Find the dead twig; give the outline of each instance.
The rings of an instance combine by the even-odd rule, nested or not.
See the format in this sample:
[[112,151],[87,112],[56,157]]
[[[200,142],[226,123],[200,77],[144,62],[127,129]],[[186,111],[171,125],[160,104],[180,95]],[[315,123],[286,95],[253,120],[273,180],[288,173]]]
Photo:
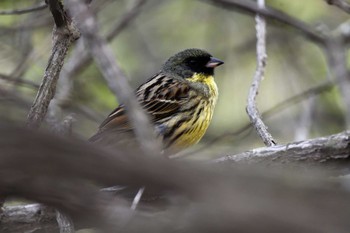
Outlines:
[[71,218],[68,216],[57,210],[56,211],[56,220],[58,224],[60,232],[61,233],[75,233],[74,224]]
[[60,72],[63,65],[66,54],[72,42],[79,37],[79,33],[75,26],[69,18],[66,13],[61,2],[57,0],[49,0],[48,3],[49,7],[54,19],[55,23],[55,27],[53,31],[53,46],[51,55],[46,69],[44,75],[43,80],[41,84],[33,104],[29,112],[27,122],[27,126],[33,128],[38,128],[42,122],[45,117],[48,110],[49,104],[55,93],[57,81],[59,77]]
[[18,84],[29,87],[35,89],[39,88],[39,85],[29,80],[24,80],[15,78],[4,74],[0,74],[0,79],[4,80],[11,83]]
[[[256,105],[256,96],[257,96],[260,84],[264,76],[265,69],[267,57],[266,50],[266,24],[264,18],[258,14],[256,17],[256,27],[257,43],[256,47],[257,53],[257,66],[255,74],[253,80],[253,82],[249,90],[247,105],[246,110],[251,121],[258,134],[261,138],[266,146],[271,146],[276,144],[270,133],[267,131],[267,127],[262,120]],[[258,3],[261,9],[265,6],[264,0],[259,0]]]
[[44,2],[36,6],[28,7],[30,8],[20,9],[6,10],[2,10],[0,11],[0,15],[14,15],[25,14],[30,13],[35,11],[39,11],[47,8],[47,4]]

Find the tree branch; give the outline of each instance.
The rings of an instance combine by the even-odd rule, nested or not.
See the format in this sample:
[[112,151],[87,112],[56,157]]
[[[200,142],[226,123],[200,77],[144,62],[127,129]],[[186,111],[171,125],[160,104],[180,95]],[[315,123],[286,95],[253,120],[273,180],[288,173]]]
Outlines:
[[33,128],[38,128],[44,119],[48,110],[49,103],[54,96],[56,88],[57,81],[59,77],[60,72],[64,62],[64,59],[71,44],[75,40],[79,37],[79,33],[75,26],[68,17],[65,12],[61,3],[57,0],[49,0],[48,3],[56,24],[56,26],[53,31],[53,46],[51,55],[49,59],[48,64],[45,71],[43,79],[33,104],[29,112],[27,119],[27,126]]
[[16,15],[30,13],[36,11],[42,10],[46,8],[47,8],[47,4],[44,2],[36,6],[31,7],[24,9],[5,10],[0,11],[0,15]]
[[[265,20],[262,16],[258,15],[256,17],[256,27],[257,43],[256,47],[257,53],[257,66],[255,74],[253,80],[253,82],[249,90],[247,105],[246,110],[251,121],[258,134],[261,138],[266,146],[271,146],[276,144],[270,133],[267,131],[267,127],[262,120],[256,105],[256,98],[260,84],[264,76],[265,69],[267,57],[266,50],[266,25]],[[263,9],[265,5],[264,0],[259,0],[259,7]]]
[[311,26],[301,21],[282,12],[272,8],[268,7],[263,8],[259,8],[255,1],[237,0],[201,0],[212,4],[219,7],[230,10],[241,10],[246,13],[254,15],[259,14],[266,17],[271,19],[275,19],[281,22],[291,26],[299,30],[304,36],[318,44],[325,45],[327,37],[316,30]]
[[57,28],[66,28],[68,27],[71,20],[68,16],[67,13],[64,8],[62,1],[58,0],[47,0],[49,7]]
[[58,224],[60,232],[61,233],[75,233],[74,224],[72,220],[69,216],[64,214],[61,212],[57,210],[56,211],[56,220]]
[[236,155],[230,155],[214,160],[217,162],[223,162],[227,161],[253,163],[265,163],[278,165],[298,162],[302,162],[301,166],[320,164],[331,161],[343,161],[350,157],[350,131],[345,131],[341,133],[328,136],[291,143],[284,145],[278,145],[270,147],[259,148]]
[[332,5],[336,6],[345,12],[350,14],[350,5],[347,1],[343,0],[324,0],[330,5]]
[[0,79],[5,80],[9,82],[26,86],[33,88],[39,88],[39,85],[29,80],[25,80],[14,78],[4,74],[0,74]]
[[40,204],[26,204],[28,205],[7,206],[3,207],[0,217],[1,224],[0,225],[0,232],[5,232],[18,233],[38,231],[49,232],[57,232],[58,228],[57,224],[55,221],[55,210],[52,208],[44,206]]

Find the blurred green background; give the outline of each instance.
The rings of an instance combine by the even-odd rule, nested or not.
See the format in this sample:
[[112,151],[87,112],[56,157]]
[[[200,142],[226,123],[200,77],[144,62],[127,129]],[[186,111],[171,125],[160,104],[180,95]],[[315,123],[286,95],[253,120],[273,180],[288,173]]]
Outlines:
[[[189,0],[148,0],[142,7],[138,15],[110,44],[119,63],[134,88],[157,72],[168,57],[181,50],[193,47],[205,49],[226,63],[216,70],[216,79],[220,93],[218,104],[210,127],[200,146],[207,145],[203,152],[210,153],[214,151],[216,156],[235,153],[264,145],[252,129],[237,135],[235,133],[249,122],[245,109],[247,96],[256,66],[255,43],[255,18],[237,11],[231,11],[216,7],[203,1]],[[28,111],[37,91],[36,85],[20,84],[21,80],[40,85],[51,50],[51,37],[53,22],[48,8],[23,15],[0,15],[0,75],[17,80],[16,82],[0,78],[0,115],[4,118],[25,122]],[[267,31],[267,46],[268,60],[265,78],[261,86],[257,101],[260,112],[264,112],[287,99],[320,84],[328,79],[326,60],[323,51],[294,30],[277,21],[269,20]],[[307,138],[331,134],[345,129],[341,98],[337,86],[329,91],[323,92],[301,102],[288,104],[286,108],[265,119],[270,131],[279,144]],[[72,77],[74,88],[69,102],[61,114],[56,116],[58,120],[69,114],[74,114],[73,134],[86,139],[96,131],[99,124],[118,104],[95,65],[91,64],[83,69],[81,73]],[[348,19],[348,15],[320,0],[297,0],[291,1],[271,0],[266,2],[267,5],[280,10],[315,27],[334,29],[340,24]],[[125,13],[133,7],[137,1],[133,0],[93,0],[91,7],[96,10],[100,27],[100,32],[104,34],[118,23]],[[43,2],[31,0],[0,0],[0,10],[22,9]],[[217,138],[214,144],[210,143]]]

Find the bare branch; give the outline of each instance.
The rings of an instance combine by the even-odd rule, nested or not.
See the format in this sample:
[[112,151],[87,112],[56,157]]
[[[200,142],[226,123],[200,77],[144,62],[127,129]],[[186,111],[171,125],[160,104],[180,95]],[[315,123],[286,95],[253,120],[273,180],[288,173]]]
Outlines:
[[127,79],[121,69],[117,64],[114,56],[104,39],[99,36],[96,20],[90,12],[86,5],[85,5],[78,0],[67,1],[70,10],[74,14],[88,48],[103,75],[106,80],[109,87],[118,98],[119,102],[125,104],[129,118],[134,129],[137,138],[140,143],[142,148],[146,151],[147,154],[158,154],[161,150],[161,145],[159,140],[156,140],[155,133],[146,114],[143,111],[136,100],[135,96],[128,83]]
[[106,40],[109,41],[110,41],[120,34],[136,17],[140,12],[141,8],[146,2],[146,0],[138,0],[133,6],[133,7],[124,14],[118,23],[113,27],[110,30],[106,35]]
[[61,3],[57,0],[49,0],[48,2],[53,16],[55,20],[56,26],[53,31],[53,47],[50,59],[49,59],[47,67],[44,74],[43,80],[38,91],[37,95],[31,108],[29,112],[27,122],[27,126],[34,128],[38,128],[45,117],[48,109],[49,104],[55,93],[57,81],[59,77],[60,72],[63,65],[66,54],[71,43],[79,37],[79,33],[66,14]]
[[60,233],[75,233],[74,224],[71,218],[68,216],[59,211],[56,210],[56,218],[60,231]]
[[0,74],[0,79],[5,80],[9,82],[26,86],[37,89],[38,87],[39,89],[39,85],[31,81],[27,80],[17,79],[4,74]]
[[57,224],[55,221],[55,212],[53,208],[47,207],[40,204],[30,204],[26,205],[8,206],[3,207],[3,211],[0,215],[1,219],[0,232],[23,233],[24,232],[33,232],[34,230],[46,232],[57,232],[58,228]]
[[136,209],[138,204],[140,203],[142,195],[143,195],[145,188],[144,186],[140,188],[133,200],[131,207],[132,210],[135,210]]
[[268,18],[275,19],[281,22],[291,26],[299,30],[304,36],[320,45],[325,45],[327,37],[316,30],[311,26],[301,21],[282,12],[272,8],[268,7],[263,8],[259,8],[257,4],[253,1],[239,0],[201,0],[203,1],[211,3],[215,6],[221,7],[225,9],[232,10],[241,10],[247,13],[255,15],[255,14],[259,14]]
[[346,131],[341,133],[324,137],[291,143],[284,145],[278,145],[270,147],[259,148],[236,155],[230,155],[214,160],[218,162],[230,161],[235,162],[258,163],[265,163],[277,165],[293,163],[298,162],[302,162],[301,166],[303,166],[314,164],[320,164],[331,161],[341,161],[350,157],[350,131]]
[[71,20],[68,16],[63,6],[63,3],[59,0],[47,0],[49,7],[57,28],[63,28],[68,27]]
[[[258,15],[256,17],[256,25],[257,43],[256,47],[257,51],[257,66],[253,81],[249,91],[247,105],[246,110],[251,121],[258,134],[261,138],[266,146],[271,146],[276,144],[270,133],[267,131],[267,127],[262,120],[256,105],[256,96],[257,96],[260,84],[264,76],[265,69],[267,57],[266,52],[266,25],[265,20],[262,16]],[[264,9],[264,0],[259,0],[258,2],[260,7]]]
[[325,0],[329,5],[333,5],[336,6],[347,13],[349,13],[350,15],[350,5],[347,1],[343,0]]
[[42,10],[47,8],[47,4],[44,2],[40,4],[39,5],[23,9],[6,10],[4,10],[0,11],[0,15],[16,15],[30,13],[36,11]]

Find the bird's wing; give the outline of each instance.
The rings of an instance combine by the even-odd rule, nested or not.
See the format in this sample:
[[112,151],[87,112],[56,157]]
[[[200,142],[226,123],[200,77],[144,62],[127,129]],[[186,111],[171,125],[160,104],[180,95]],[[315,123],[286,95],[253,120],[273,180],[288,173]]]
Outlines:
[[[156,75],[144,84],[139,87],[136,91],[137,100],[138,100],[141,106],[146,111],[154,124],[160,120],[175,114],[183,104],[189,100],[189,86],[161,73]],[[124,105],[120,105],[114,110],[100,126],[100,131],[111,129],[118,131],[128,131],[133,129],[129,122]]]

